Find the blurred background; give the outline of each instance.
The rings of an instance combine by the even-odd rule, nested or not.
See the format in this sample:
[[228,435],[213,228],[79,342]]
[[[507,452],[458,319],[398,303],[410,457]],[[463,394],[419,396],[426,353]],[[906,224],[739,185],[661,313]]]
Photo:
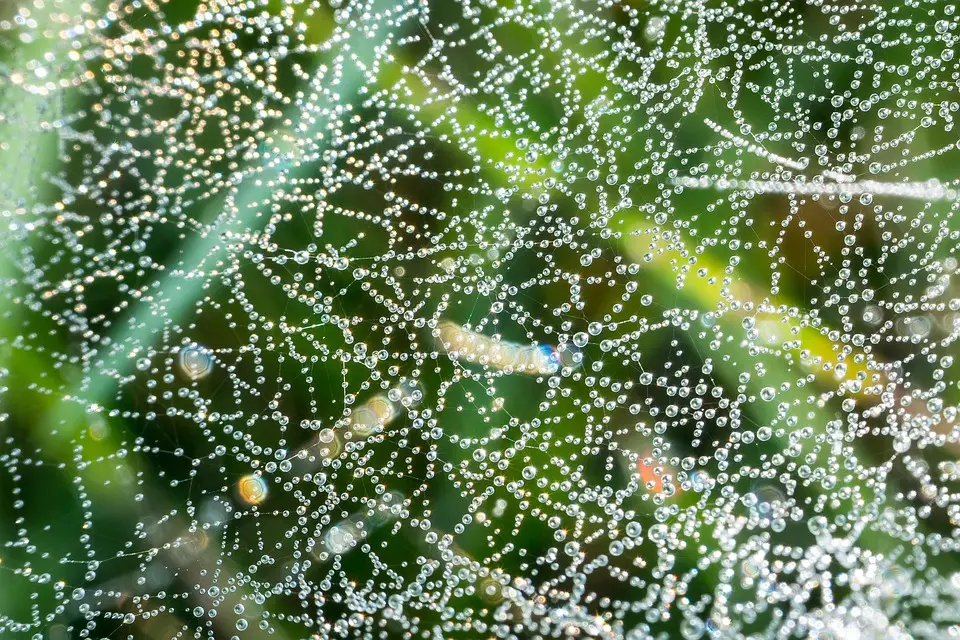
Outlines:
[[0,3],[0,141],[3,227],[0,298],[0,630],[42,638],[103,637],[517,636],[804,637],[946,637],[956,597],[956,386],[952,374],[960,307],[956,284],[956,18],[943,3],[501,2],[88,2]]

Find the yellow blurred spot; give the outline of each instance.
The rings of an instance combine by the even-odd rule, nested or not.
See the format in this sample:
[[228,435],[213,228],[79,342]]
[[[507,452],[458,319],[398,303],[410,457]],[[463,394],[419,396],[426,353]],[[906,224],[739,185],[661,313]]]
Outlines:
[[238,483],[238,491],[241,499],[245,502],[251,505],[257,505],[262,503],[266,498],[268,494],[268,488],[266,483],[263,478],[257,475],[252,474],[242,477]]

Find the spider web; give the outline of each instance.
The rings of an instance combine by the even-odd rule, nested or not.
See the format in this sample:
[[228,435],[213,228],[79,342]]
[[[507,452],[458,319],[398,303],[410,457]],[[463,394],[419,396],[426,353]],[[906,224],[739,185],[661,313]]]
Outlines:
[[3,179],[0,275],[0,471],[0,630],[32,637],[629,637],[941,637],[957,631],[957,386],[951,374],[960,322],[956,209],[957,20],[950,4],[515,1],[45,2],[7,6],[0,14],[0,147],[10,166]]

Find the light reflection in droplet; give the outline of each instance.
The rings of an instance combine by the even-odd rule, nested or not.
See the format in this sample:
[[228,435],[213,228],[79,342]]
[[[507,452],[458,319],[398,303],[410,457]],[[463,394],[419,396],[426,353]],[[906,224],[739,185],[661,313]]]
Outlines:
[[264,502],[268,495],[268,486],[265,480],[262,476],[255,474],[250,474],[243,477],[238,481],[237,486],[238,492],[241,500],[250,505],[258,505]]

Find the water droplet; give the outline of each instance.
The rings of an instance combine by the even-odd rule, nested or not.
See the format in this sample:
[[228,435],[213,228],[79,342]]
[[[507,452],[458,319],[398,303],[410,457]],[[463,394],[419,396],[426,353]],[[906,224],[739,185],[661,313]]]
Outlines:
[[213,358],[211,354],[203,348],[196,345],[188,345],[181,349],[179,355],[179,365],[182,372],[189,378],[193,380],[198,380],[207,376],[213,370]]
[[252,474],[244,476],[240,479],[237,486],[240,498],[249,505],[259,505],[267,498],[268,492],[268,487],[265,480],[259,475]]

